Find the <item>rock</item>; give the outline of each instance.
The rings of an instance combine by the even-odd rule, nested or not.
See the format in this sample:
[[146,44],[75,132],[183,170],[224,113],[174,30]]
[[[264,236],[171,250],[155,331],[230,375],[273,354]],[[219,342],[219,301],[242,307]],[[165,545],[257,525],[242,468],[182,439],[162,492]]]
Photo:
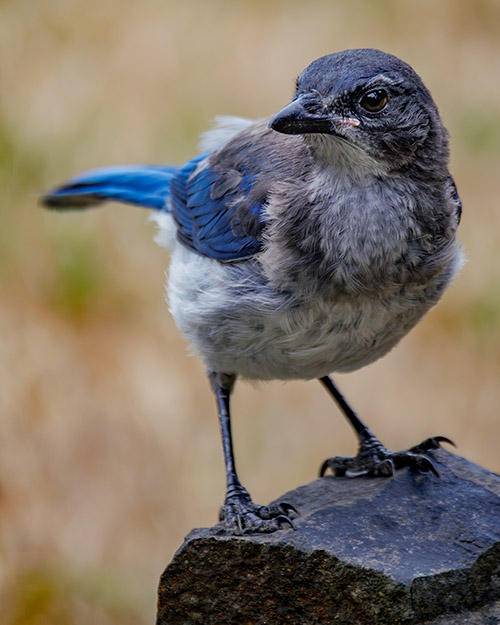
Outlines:
[[467,610],[459,614],[455,613],[450,615],[444,616],[436,620],[429,621],[425,621],[425,625],[499,625],[500,621],[500,602],[495,602],[494,604],[490,604],[479,609],[471,611]]
[[274,624],[313,625],[322,623],[385,625],[492,625],[500,623],[500,477],[447,451],[439,450],[431,456],[442,477],[403,470],[391,478],[320,478],[284,495],[281,499],[291,502],[301,514],[294,520],[298,530],[286,529],[271,534],[236,537],[217,534],[217,528],[192,530],[160,579],[157,625],[217,624],[246,625]]

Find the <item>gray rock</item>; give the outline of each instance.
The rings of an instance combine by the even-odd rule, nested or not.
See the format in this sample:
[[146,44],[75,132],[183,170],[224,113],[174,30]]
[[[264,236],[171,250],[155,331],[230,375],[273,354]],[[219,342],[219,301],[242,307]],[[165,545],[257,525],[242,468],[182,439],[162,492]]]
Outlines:
[[284,529],[273,534],[239,537],[220,535],[218,527],[193,530],[166,569],[160,581],[157,625],[185,625],[191,623],[245,625],[277,624],[310,625],[318,624],[423,625],[498,625],[500,621],[500,477],[449,452],[440,450],[431,456],[442,477],[402,470],[392,478],[321,478],[288,493],[281,499],[291,502],[301,514],[294,520],[298,530]]
[[484,606],[476,610],[471,611],[467,610],[458,614],[456,613],[444,616],[436,620],[426,621],[424,625],[499,625],[500,621],[500,602],[495,602],[495,603]]

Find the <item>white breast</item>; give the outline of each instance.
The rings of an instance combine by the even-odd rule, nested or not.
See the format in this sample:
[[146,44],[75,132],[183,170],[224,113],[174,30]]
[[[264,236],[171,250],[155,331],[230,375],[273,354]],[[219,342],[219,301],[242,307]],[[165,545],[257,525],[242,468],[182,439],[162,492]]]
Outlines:
[[211,259],[194,254],[178,244],[172,257],[168,287],[168,298],[170,309],[178,327],[204,361],[209,371],[232,373],[251,379],[309,379],[322,376],[334,371],[351,371],[372,362],[383,355],[396,344],[436,301],[418,294],[400,294],[389,300],[351,298],[327,302],[319,300],[306,304],[272,289],[261,276],[256,261],[225,265]]

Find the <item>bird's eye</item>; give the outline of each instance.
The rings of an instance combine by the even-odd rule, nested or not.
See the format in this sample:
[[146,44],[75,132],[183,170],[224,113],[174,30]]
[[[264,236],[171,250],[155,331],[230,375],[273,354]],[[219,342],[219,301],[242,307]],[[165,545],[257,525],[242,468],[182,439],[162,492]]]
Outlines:
[[386,105],[388,101],[388,97],[386,91],[382,89],[375,89],[377,90],[370,91],[364,95],[360,102],[362,107],[369,112],[378,112],[382,110]]

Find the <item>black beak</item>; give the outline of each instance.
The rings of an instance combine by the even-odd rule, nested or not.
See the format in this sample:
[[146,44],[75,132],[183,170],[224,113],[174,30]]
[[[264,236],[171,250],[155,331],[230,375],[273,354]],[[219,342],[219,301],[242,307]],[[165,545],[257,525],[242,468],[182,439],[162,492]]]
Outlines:
[[354,118],[336,116],[329,116],[321,112],[313,113],[308,110],[307,102],[311,108],[311,101],[310,97],[304,96],[299,96],[278,112],[271,120],[268,127],[280,133],[289,134],[300,134],[315,133],[339,135],[343,134],[342,130],[347,126],[360,126],[360,121]]

